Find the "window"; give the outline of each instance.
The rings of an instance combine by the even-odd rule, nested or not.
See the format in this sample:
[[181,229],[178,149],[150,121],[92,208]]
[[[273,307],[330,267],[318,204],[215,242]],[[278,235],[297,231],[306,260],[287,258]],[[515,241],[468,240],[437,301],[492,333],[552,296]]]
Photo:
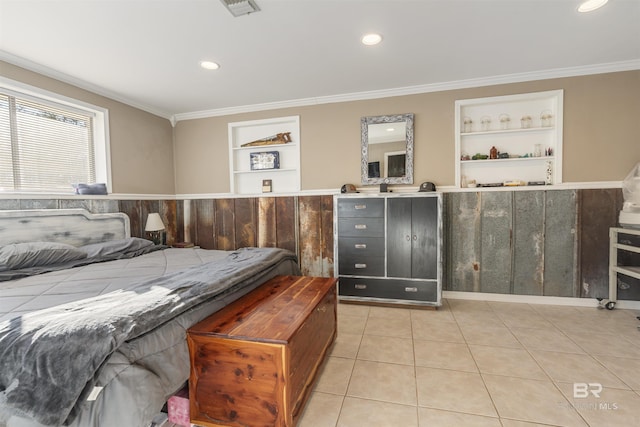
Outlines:
[[110,191],[106,123],[107,111],[76,101],[32,88],[26,91],[24,84],[16,90],[0,79],[0,192],[10,192],[27,193],[31,192],[64,193],[73,192],[73,184],[104,182]]

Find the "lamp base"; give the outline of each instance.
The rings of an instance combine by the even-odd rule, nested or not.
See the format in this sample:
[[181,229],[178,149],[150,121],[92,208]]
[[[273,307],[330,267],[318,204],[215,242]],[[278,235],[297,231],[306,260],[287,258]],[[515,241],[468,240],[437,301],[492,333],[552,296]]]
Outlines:
[[166,232],[162,230],[158,231],[147,231],[146,233],[146,237],[147,239],[152,241],[155,245],[166,245]]

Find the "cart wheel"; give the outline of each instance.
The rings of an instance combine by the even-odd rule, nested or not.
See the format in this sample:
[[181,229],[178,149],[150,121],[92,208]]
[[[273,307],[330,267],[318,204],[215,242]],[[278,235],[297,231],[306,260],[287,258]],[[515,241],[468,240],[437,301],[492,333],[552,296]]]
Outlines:
[[606,308],[609,310],[613,310],[615,307],[616,303],[612,301],[611,301],[606,304]]

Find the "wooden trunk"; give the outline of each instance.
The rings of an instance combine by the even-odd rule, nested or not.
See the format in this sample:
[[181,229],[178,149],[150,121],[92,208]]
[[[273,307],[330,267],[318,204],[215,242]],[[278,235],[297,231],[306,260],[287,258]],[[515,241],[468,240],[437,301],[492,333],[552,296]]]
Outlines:
[[265,284],[189,329],[188,340],[191,363],[191,372],[189,381],[191,422],[206,426],[294,426],[309,395],[318,369],[336,336],[336,280],[332,278],[279,276]]

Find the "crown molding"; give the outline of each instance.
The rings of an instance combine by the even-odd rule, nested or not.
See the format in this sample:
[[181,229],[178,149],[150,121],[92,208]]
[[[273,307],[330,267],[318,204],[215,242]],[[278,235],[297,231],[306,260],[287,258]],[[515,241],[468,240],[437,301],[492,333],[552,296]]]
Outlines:
[[174,114],[140,103],[132,99],[99,86],[7,52],[0,49],[0,60],[77,87],[122,103],[160,117],[166,118],[174,126],[178,121],[231,115],[236,114],[287,108],[366,100],[469,88],[568,77],[636,70],[640,69],[640,59],[575,67],[571,67],[470,79],[412,86],[307,98],[216,109]]
[[12,54],[0,49],[0,60],[25,69],[79,88],[127,105],[166,119],[172,121],[173,116],[169,113],[135,101],[130,98],[83,80],[55,70],[45,66]]
[[640,59],[576,67],[572,67],[495,76],[413,86],[327,96],[300,99],[269,103],[265,103],[176,114],[172,117],[175,124],[179,121],[254,112],[260,111],[334,103],[357,101],[444,91],[522,82],[607,73],[636,70],[640,69]]

